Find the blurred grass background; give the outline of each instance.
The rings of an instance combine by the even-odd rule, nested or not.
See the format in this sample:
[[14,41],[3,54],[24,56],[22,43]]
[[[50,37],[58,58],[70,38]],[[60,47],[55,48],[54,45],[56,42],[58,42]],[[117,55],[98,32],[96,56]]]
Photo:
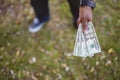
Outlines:
[[28,0],[22,0],[18,1],[12,0],[1,0],[0,3],[0,80],[120,80],[120,14],[120,0],[96,0],[97,6],[94,10],[94,18],[93,22],[102,48],[102,53],[98,54],[97,53],[94,57],[83,59],[85,58],[76,57],[72,56],[72,51],[73,51],[76,34],[76,30],[73,29],[72,20],[72,18],[67,1],[65,0],[49,0],[50,6],[51,19],[42,30],[35,34],[30,34],[28,31],[28,27],[29,25],[32,21],[34,17],[34,13],[32,8],[30,5]]

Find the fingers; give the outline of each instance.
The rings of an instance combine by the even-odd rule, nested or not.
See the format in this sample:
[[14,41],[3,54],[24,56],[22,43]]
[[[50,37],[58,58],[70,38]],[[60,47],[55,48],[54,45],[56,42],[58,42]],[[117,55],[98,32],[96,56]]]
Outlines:
[[87,28],[87,23],[88,23],[86,19],[83,19],[82,22],[83,31],[84,30],[88,29]]
[[83,16],[79,18],[78,17],[77,24],[78,25],[81,23],[84,30],[88,29],[87,28],[87,26],[88,22],[92,21],[92,19],[87,17],[83,17]]
[[86,6],[80,8],[79,17],[77,23],[79,25],[81,23],[84,30],[88,28],[87,27],[88,22],[92,21],[92,9],[90,7]]

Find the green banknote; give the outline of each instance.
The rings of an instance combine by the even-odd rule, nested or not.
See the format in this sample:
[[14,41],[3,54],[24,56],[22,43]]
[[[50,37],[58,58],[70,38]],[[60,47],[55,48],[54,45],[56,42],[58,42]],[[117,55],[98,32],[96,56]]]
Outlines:
[[94,56],[94,54],[99,53],[101,52],[101,48],[97,37],[96,32],[92,23],[93,22],[88,22],[87,26],[88,27],[84,30],[83,31],[82,24],[79,25],[77,33],[76,38],[74,49],[73,54],[75,56],[85,57],[90,56]]

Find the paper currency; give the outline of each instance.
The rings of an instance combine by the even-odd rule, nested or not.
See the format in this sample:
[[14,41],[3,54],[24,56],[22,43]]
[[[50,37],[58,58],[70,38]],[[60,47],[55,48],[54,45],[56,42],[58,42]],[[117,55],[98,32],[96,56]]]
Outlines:
[[83,31],[82,29],[82,25],[80,24],[77,32],[75,45],[73,53],[74,56],[86,57],[89,56],[94,56],[94,54],[99,53],[101,52],[101,48],[99,44],[98,38],[97,37],[96,32],[92,23],[93,22],[88,22],[88,24],[87,29]]

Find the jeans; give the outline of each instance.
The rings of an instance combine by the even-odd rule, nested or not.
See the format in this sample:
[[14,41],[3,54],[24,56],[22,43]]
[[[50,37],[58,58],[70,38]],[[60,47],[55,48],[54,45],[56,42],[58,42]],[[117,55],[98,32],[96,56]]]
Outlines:
[[[35,13],[36,17],[41,21],[45,19],[49,18],[49,9],[48,0],[31,0],[31,5],[33,6]],[[72,13],[74,22],[76,22],[77,19],[79,15],[79,6],[80,0],[67,0],[69,4],[71,12]]]

